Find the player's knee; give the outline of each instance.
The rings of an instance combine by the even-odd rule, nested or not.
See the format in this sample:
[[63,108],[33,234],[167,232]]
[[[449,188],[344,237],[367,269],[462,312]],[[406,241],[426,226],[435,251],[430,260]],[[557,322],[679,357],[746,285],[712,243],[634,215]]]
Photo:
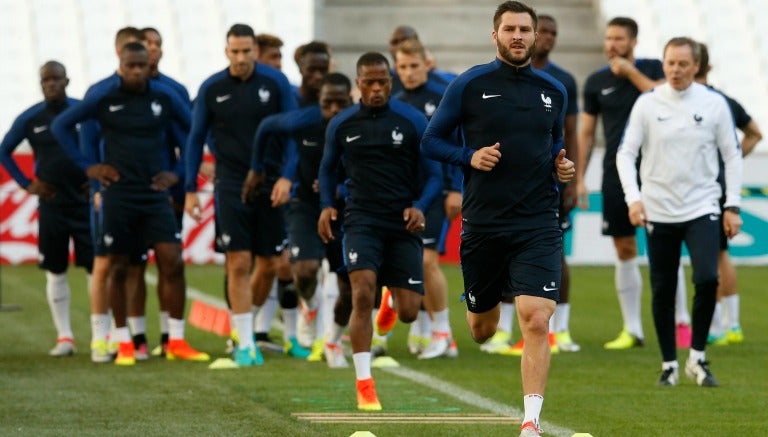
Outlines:
[[397,312],[399,320],[404,323],[411,323],[416,320],[419,312],[419,306],[410,306],[412,307],[397,308]]
[[119,283],[125,283],[128,276],[128,262],[120,260],[121,261],[112,261],[109,266],[107,273],[108,278],[112,281]]
[[352,303],[353,307],[360,311],[369,311],[373,310],[375,302],[375,294],[372,289],[370,292],[353,292],[352,297]]
[[483,343],[494,335],[496,331],[497,323],[491,323],[487,321],[480,319],[474,319],[468,318],[468,323],[470,328],[470,332],[472,337],[475,342],[479,343]]
[[237,256],[230,256],[228,255],[226,263],[227,265],[227,276],[232,277],[238,277],[249,276],[251,268],[251,263],[249,257]]
[[616,252],[619,260],[626,261],[633,259],[637,257],[637,246],[635,238],[631,237],[623,237],[621,238],[617,238],[614,240]]

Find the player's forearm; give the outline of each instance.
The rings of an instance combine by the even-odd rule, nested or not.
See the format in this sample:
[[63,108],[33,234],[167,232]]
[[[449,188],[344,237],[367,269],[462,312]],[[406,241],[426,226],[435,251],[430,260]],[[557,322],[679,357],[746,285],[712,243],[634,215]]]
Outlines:
[[754,148],[762,139],[762,135],[756,123],[752,119],[743,130],[744,136],[742,139],[741,144],[742,156],[745,157],[752,152]]

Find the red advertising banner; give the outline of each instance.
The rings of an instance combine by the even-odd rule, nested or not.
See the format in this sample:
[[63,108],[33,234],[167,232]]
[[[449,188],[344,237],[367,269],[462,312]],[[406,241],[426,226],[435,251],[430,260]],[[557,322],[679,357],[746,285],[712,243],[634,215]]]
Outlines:
[[[37,197],[28,194],[16,184],[7,172],[0,166],[0,264],[17,264],[37,261]],[[212,193],[213,185],[200,176],[200,200],[203,208],[201,221],[197,223],[185,214],[183,226],[184,258],[186,262],[201,264],[223,262],[223,255],[213,251],[213,242],[215,237],[214,218],[214,199]],[[446,247],[447,253],[440,259],[445,262],[458,263],[458,251],[460,220],[456,220],[451,227]],[[33,162],[32,154],[15,154],[15,158],[25,173],[32,176]]]

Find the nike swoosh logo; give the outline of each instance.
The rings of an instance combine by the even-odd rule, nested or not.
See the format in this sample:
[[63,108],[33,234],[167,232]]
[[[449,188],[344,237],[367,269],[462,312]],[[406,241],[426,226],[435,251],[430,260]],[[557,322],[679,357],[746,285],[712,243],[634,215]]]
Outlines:
[[601,94],[605,96],[606,95],[608,95],[612,93],[616,90],[616,87],[608,87],[610,88],[605,88],[601,90]]
[[115,112],[123,109],[124,107],[124,105],[110,105],[108,109],[109,109],[110,112]]
[[549,292],[547,291],[552,291],[557,290],[557,287],[548,288],[547,286],[543,286],[543,290]]
[[361,136],[361,135],[351,137],[349,136],[346,137],[346,142],[350,143],[362,137]]
[[229,93],[228,95],[218,96],[216,96],[216,102],[219,103],[223,102],[229,99],[230,99],[231,95]]
[[408,281],[409,284],[413,285],[417,285],[422,283],[423,282],[419,280],[415,280],[411,278],[409,278]]
[[320,144],[318,142],[314,142],[303,139],[302,141],[302,145],[310,147],[317,146]]
[[666,121],[670,119],[671,117],[672,116],[665,117],[657,116],[657,120],[660,121]]
[[436,242],[436,238],[424,238],[423,240],[423,244],[431,244],[435,242]]
[[485,91],[482,96],[483,99],[487,99],[496,97],[500,97],[502,95],[498,94],[485,94]]
[[46,131],[48,128],[47,124],[43,126],[41,126],[33,127],[33,132],[36,134]]
[[717,221],[719,220],[719,216],[714,214],[710,214],[709,219],[712,221]]

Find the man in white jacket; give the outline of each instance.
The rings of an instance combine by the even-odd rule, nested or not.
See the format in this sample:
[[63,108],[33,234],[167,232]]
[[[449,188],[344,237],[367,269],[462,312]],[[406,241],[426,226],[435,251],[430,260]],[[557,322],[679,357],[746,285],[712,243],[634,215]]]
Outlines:
[[[677,385],[678,367],[675,343],[675,294],[681,246],[684,241],[690,253],[695,291],[693,307],[693,337],[685,374],[701,386],[716,386],[717,382],[709,369],[705,356],[707,333],[714,309],[718,277],[717,268],[721,189],[717,183],[719,150],[725,163],[726,199],[723,211],[723,228],[729,239],[739,233],[742,223],[739,213],[742,166],[741,153],[729,107],[724,97],[693,80],[698,69],[701,54],[699,45],[688,37],[676,37],[665,45],[663,67],[668,82],[640,96],[634,106],[617,155],[617,165],[632,225],[645,227],[647,235],[654,322],[663,358],[662,373],[657,385]],[[635,162],[641,151],[642,157],[640,168],[641,190],[638,184]]]

